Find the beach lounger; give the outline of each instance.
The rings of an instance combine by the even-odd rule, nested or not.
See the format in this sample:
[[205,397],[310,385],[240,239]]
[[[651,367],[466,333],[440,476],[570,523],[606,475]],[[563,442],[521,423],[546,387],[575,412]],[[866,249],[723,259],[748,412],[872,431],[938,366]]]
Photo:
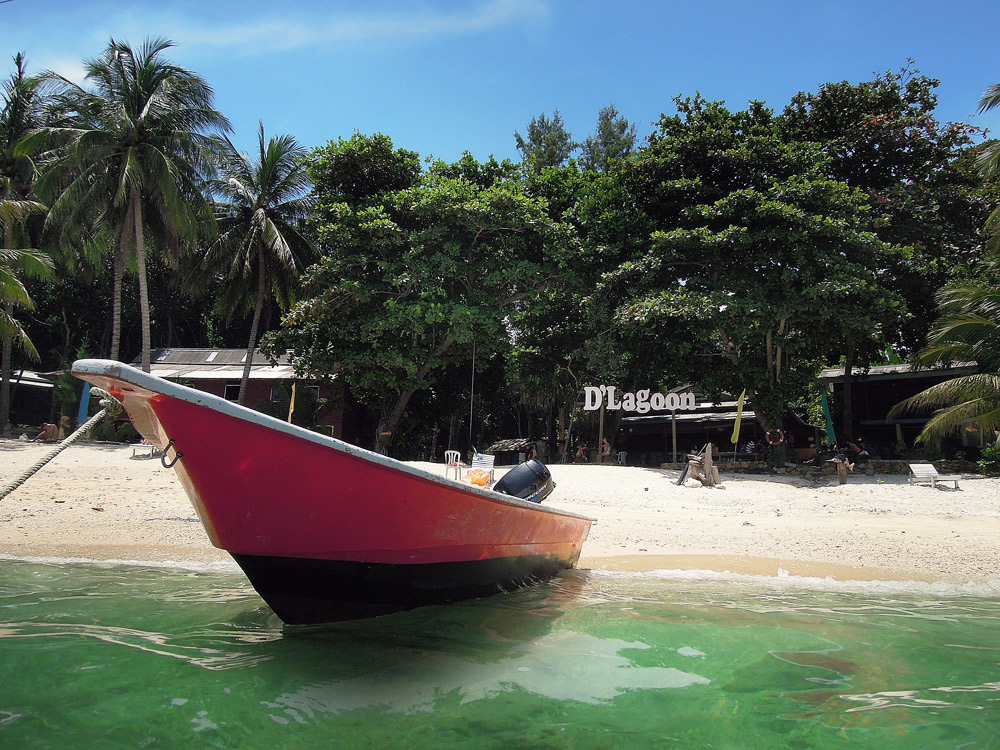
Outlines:
[[159,451],[155,445],[148,443],[138,443],[132,445],[132,458],[149,459],[157,457],[159,455]]
[[955,489],[958,489],[958,481],[961,477],[957,475],[943,475],[939,474],[933,464],[927,463],[922,463],[918,464],[909,464],[910,473],[909,478],[909,484],[918,484],[924,482],[929,482],[933,488],[938,481],[947,482],[952,482]]

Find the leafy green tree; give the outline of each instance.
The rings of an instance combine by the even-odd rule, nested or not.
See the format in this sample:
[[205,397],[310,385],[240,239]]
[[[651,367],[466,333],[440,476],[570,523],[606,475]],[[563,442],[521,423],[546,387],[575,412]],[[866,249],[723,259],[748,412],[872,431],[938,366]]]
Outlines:
[[516,131],[514,135],[517,148],[520,152],[524,161],[529,162],[537,169],[564,165],[572,154],[579,146],[566,128],[558,108],[550,119],[544,112],[532,118],[527,127],[526,136]]
[[218,177],[209,182],[209,189],[215,195],[219,236],[210,246],[205,259],[207,266],[223,276],[224,282],[217,308],[230,319],[235,311],[252,310],[252,321],[238,402],[243,404],[257,341],[262,311],[269,300],[275,299],[282,310],[288,310],[294,299],[295,282],[314,253],[314,248],[301,230],[312,206],[309,196],[310,183],[305,164],[306,153],[291,136],[283,135],[266,139],[262,122],[258,132],[258,153],[256,158],[238,151],[228,138],[220,139]]
[[337,374],[359,398],[382,410],[375,447],[385,453],[413,394],[434,387],[437,376],[451,366],[470,361],[474,345],[479,358],[487,362],[509,340],[505,322],[508,312],[545,286],[564,267],[574,236],[571,229],[547,217],[543,203],[524,194],[521,184],[510,180],[481,181],[483,169],[474,169],[467,159],[464,165],[436,165],[422,172],[416,153],[394,148],[388,137],[355,135],[351,140],[332,142],[314,151],[309,165],[317,196],[315,229],[325,257],[306,273],[304,297],[286,317],[284,328],[265,337],[262,348],[272,354],[290,349],[299,372],[315,376]]
[[636,127],[620,114],[612,104],[601,109],[598,118],[595,134],[585,139],[582,145],[581,163],[585,168],[601,172],[607,171],[612,162],[624,159],[634,151],[636,140]]
[[984,282],[948,285],[936,295],[941,316],[931,330],[927,345],[916,358],[916,364],[928,366],[958,362],[976,362],[978,373],[952,379],[931,387],[896,406],[890,413],[891,418],[910,413],[936,410],[916,440],[924,443],[938,442],[966,424],[977,424],[984,436],[1000,431],[1000,267],[995,262],[988,264]]
[[29,242],[25,232],[26,218],[33,214],[44,213],[44,206],[33,200],[32,184],[35,172],[34,163],[26,156],[18,153],[17,147],[24,136],[43,122],[44,95],[41,78],[27,75],[24,55],[19,53],[14,56],[15,70],[2,86],[3,105],[0,111],[0,225],[4,231],[0,253],[0,339],[0,435],[6,435],[9,416],[13,345],[15,341],[33,358],[38,358],[38,353],[22,325],[14,316],[15,306],[31,309],[32,301],[23,283],[24,275],[45,275],[51,267],[50,258],[36,250],[23,249]]
[[86,79],[94,89],[84,88],[54,73],[47,76],[58,88],[59,104],[71,117],[66,126],[42,128],[29,138],[29,149],[51,149],[51,155],[59,157],[46,172],[38,191],[50,191],[54,197],[47,222],[66,245],[79,239],[81,227],[113,227],[114,267],[112,358],[119,357],[121,286],[128,250],[134,250],[139,288],[143,369],[149,371],[150,323],[146,267],[146,233],[152,234],[162,247],[177,251],[182,243],[197,240],[200,224],[212,222],[209,207],[200,190],[201,175],[209,171],[213,131],[230,129],[227,119],[212,107],[213,91],[203,78],[166,60],[162,54],[173,45],[171,41],[153,37],[136,49],[113,38],[100,56],[85,63]]
[[[512,312],[510,325],[516,333],[509,358],[509,373],[524,404],[543,416],[549,441],[556,446],[557,418],[566,429],[583,385],[598,383],[616,384],[628,390],[674,378],[672,362],[656,355],[657,351],[683,344],[683,337],[644,339],[616,324],[615,315],[620,298],[603,292],[600,283],[605,273],[642,254],[648,248],[652,225],[638,209],[624,182],[627,165],[618,163],[611,170],[599,173],[579,169],[574,165],[527,172],[527,191],[545,201],[551,219],[571,224],[581,240],[566,271],[528,304]],[[605,434],[613,438],[621,413],[605,415]]]
[[[900,353],[918,351],[935,316],[934,293],[949,280],[965,275],[981,255],[985,239],[981,226],[990,211],[968,149],[977,130],[963,123],[939,122],[935,116],[939,81],[919,74],[911,65],[898,72],[888,72],[863,83],[826,83],[815,93],[798,93],[780,116],[779,125],[787,140],[817,142],[827,158],[825,174],[860,190],[867,196],[875,233],[886,243],[906,248],[905,252],[882,255],[874,260],[884,282],[905,299],[908,315],[885,333]],[[880,348],[859,346],[859,365],[870,364],[865,354],[874,354]]]
[[828,177],[828,162],[816,144],[786,140],[772,112],[755,102],[746,111],[731,113],[723,105],[698,99],[677,100],[678,116],[662,118],[648,145],[633,158],[629,178],[633,195],[655,226],[648,251],[609,274],[602,290],[621,299],[616,313],[621,324],[671,340],[671,330],[678,325],[695,337],[684,361],[708,393],[739,393],[745,387],[763,430],[781,427],[790,401],[808,390],[826,351],[826,334],[864,308],[886,318],[899,314],[900,302],[870,269],[872,257],[889,249],[871,233],[864,194]]

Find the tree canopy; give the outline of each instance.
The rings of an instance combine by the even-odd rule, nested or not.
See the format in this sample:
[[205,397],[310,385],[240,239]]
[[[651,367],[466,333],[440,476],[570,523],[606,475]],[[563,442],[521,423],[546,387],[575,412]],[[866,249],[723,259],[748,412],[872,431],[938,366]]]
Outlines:
[[[662,118],[646,149],[636,156],[629,179],[636,200],[656,225],[647,251],[608,274],[603,285],[606,292],[621,300],[616,313],[620,323],[646,335],[674,342],[673,329],[698,338],[684,353],[691,373],[710,393],[747,391],[763,429],[781,426],[791,398],[807,389],[828,352],[829,334],[862,313],[874,325],[899,314],[901,303],[882,283],[871,262],[891,249],[873,234],[864,195],[826,174],[827,159],[815,143],[786,140],[773,113],[755,102],[745,112],[731,112],[722,105],[695,98],[677,101],[679,115]],[[667,345],[662,356],[672,356]]]
[[[282,329],[268,337],[265,346],[271,353],[291,349],[298,372],[314,376],[337,374],[360,397],[378,405],[382,413],[375,447],[384,452],[413,393],[434,387],[434,375],[450,365],[471,360],[474,345],[484,361],[504,347],[509,335],[504,324],[508,311],[545,287],[570,260],[575,249],[573,230],[547,216],[543,203],[526,195],[518,182],[504,179],[482,180],[483,169],[469,160],[457,165],[436,165],[427,170],[415,170],[416,154],[392,147],[387,136],[356,136],[314,150],[308,165],[317,189],[314,229],[325,257],[305,275],[304,298],[290,312]],[[366,163],[376,168],[370,173],[362,168]]]
[[112,227],[116,287],[112,357],[117,358],[120,282],[125,266],[125,250],[130,247],[135,251],[142,332],[142,367],[149,371],[150,332],[145,239],[148,224],[155,227],[155,236],[169,249],[198,239],[199,222],[212,221],[199,178],[210,168],[211,132],[230,128],[227,119],[212,107],[213,90],[198,74],[170,63],[162,54],[174,44],[162,38],[151,38],[137,48],[112,39],[101,55],[84,63],[89,89],[51,72],[48,77],[58,87],[57,97],[69,120],[65,125],[40,128],[28,137],[28,149],[48,149],[50,164],[38,190],[53,200],[47,224],[67,242],[78,241],[82,226],[92,233]]
[[243,405],[258,338],[260,319],[266,303],[275,298],[281,310],[287,310],[295,298],[295,282],[315,253],[312,244],[303,233],[303,225],[311,210],[310,185],[304,162],[305,152],[291,136],[283,135],[267,139],[261,122],[258,131],[258,151],[256,157],[239,152],[228,138],[219,139],[219,175],[209,183],[209,189],[216,197],[215,205],[220,233],[211,244],[205,259],[207,268],[216,270],[224,279],[222,291],[217,300],[217,311],[229,318],[248,307],[252,312],[252,321],[238,400]]
[[532,118],[527,127],[525,137],[519,131],[514,134],[516,146],[525,161],[530,163],[537,169],[564,165],[572,153],[580,147],[572,138],[570,133],[566,128],[561,114],[557,108],[550,119],[544,112]]
[[[934,292],[995,288],[995,272],[983,259],[997,225],[996,142],[974,143],[983,133],[962,123],[941,123],[935,118],[937,81],[908,66],[859,83],[833,82],[799,94],[776,112],[755,101],[738,111],[718,102],[680,98],[643,144],[635,128],[612,104],[600,110],[593,134],[575,142],[559,110],[535,116],[515,138],[521,163],[463,156],[453,163],[426,160],[381,134],[337,137],[306,155],[290,135],[266,138],[261,127],[254,157],[236,152],[207,81],[167,60],[171,42],[153,38],[136,47],[114,39],[86,66],[83,86],[55,75],[29,76],[19,55],[0,119],[3,330],[36,341],[45,367],[55,369],[86,344],[112,356],[157,345],[249,345],[258,340],[272,356],[290,351],[301,375],[340,378],[356,399],[382,415],[373,443],[381,451],[436,450],[438,434],[458,432],[457,410],[474,408],[490,437],[555,434],[556,414],[571,418],[581,386],[600,381],[626,389],[691,384],[714,398],[747,390],[763,427],[778,426],[812,390],[820,366],[876,365],[889,347],[903,357],[942,341]],[[26,277],[46,264],[34,245],[58,259],[55,278],[45,283]],[[200,272],[210,293],[192,301],[178,281]],[[490,381],[471,404],[463,386],[470,376]],[[993,86],[979,104],[986,110],[1000,101]],[[31,293],[36,308],[20,307],[14,328],[12,312]]]

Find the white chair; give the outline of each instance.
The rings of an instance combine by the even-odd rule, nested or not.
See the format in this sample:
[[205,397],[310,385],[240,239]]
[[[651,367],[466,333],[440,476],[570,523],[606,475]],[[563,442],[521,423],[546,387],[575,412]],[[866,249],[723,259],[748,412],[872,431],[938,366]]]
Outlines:
[[446,478],[449,477],[450,472],[454,469],[455,479],[459,479],[460,465],[460,452],[455,450],[445,450],[445,457],[446,469],[445,474]]
[[622,466],[626,466],[627,452],[623,451],[617,453],[616,461],[616,465]]

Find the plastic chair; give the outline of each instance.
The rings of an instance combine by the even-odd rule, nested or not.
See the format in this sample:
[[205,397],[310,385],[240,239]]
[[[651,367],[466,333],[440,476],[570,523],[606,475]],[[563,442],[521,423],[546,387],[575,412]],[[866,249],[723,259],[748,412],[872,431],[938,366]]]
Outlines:
[[445,473],[446,479],[452,470],[454,470],[456,480],[459,479],[460,465],[460,452],[456,450],[445,450],[445,457],[446,469]]
[[616,461],[616,465],[622,466],[626,466],[627,452],[622,451],[617,454]]

